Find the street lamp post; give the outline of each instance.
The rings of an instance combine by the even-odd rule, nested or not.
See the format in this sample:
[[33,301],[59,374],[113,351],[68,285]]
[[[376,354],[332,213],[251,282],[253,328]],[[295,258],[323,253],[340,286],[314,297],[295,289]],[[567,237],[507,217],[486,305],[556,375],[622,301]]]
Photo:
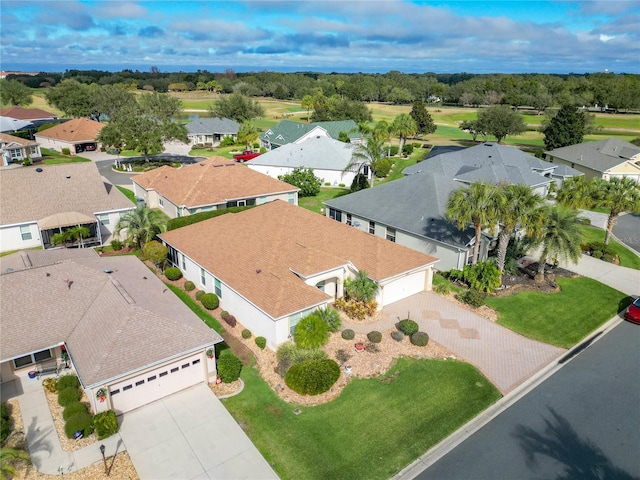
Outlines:
[[109,476],[109,473],[106,460],[105,453],[105,448],[104,444],[101,444],[99,448],[102,455],[103,460],[105,469],[105,472],[106,476]]

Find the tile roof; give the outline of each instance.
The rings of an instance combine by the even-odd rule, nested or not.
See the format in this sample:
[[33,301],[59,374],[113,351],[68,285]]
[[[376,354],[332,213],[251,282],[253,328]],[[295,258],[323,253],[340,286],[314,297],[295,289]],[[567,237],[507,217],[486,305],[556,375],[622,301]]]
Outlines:
[[315,169],[343,171],[351,160],[354,148],[353,144],[344,143],[324,136],[310,138],[300,143],[290,143],[265,153],[251,160],[249,167],[253,165],[286,167],[295,168],[299,167]]
[[315,128],[320,127],[327,131],[328,135],[332,138],[337,140],[339,136],[340,132],[346,132],[351,139],[360,138],[360,134],[358,130],[358,126],[355,121],[349,120],[318,122],[307,124],[284,120],[261,134],[260,138],[273,144],[280,145],[284,145],[295,141]]
[[250,169],[243,165],[221,157],[217,157],[205,161],[175,169],[169,166],[164,166],[134,177],[132,181],[147,190],[152,189],[170,200],[177,205],[192,207],[225,203],[229,200],[248,198],[287,192],[295,192],[298,188],[286,183]]
[[[221,342],[222,338],[199,319],[141,262],[132,256],[94,258],[79,258],[0,275],[3,298],[0,308],[0,350],[3,361],[65,342],[84,386],[95,385],[171,358],[180,354]],[[66,280],[73,282],[68,288]]]
[[104,182],[94,162],[54,165],[31,166],[12,169],[0,169],[0,225],[31,222],[59,213],[72,211],[90,215],[100,212],[135,208],[133,204],[114,186]]
[[578,144],[546,151],[545,154],[558,158],[577,165],[586,167],[599,172],[604,172],[630,160],[640,160],[640,147],[620,139],[616,138],[611,138],[592,142],[585,142]]
[[237,134],[240,126],[239,122],[226,118],[222,118],[217,117],[213,118],[202,118],[193,121],[185,125],[189,134],[193,135],[200,134],[210,134],[233,135]]
[[58,118],[58,116],[50,112],[45,111],[40,109],[28,109],[18,106],[11,106],[0,110],[0,116],[10,117],[22,120],[56,119]]
[[277,200],[240,213],[224,215],[161,234],[162,239],[200,265],[242,296],[275,319],[294,313],[327,300],[327,295],[313,286],[306,285],[298,276],[307,277],[318,273],[352,264],[378,281],[436,262],[437,259],[356,229],[305,209]]
[[76,118],[39,132],[35,134],[36,139],[39,137],[53,139],[73,143],[90,142],[94,142],[98,134],[104,126],[102,123],[85,118]]
[[3,133],[0,133],[0,146],[5,149],[5,145],[11,148],[16,148],[28,146],[35,146],[39,145],[37,142],[19,137]]

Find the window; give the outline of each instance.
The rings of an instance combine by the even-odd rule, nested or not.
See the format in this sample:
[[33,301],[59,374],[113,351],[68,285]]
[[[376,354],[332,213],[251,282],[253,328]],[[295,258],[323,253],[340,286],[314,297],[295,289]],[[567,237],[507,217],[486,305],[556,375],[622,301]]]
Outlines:
[[110,392],[111,397],[112,396],[116,395],[120,393],[120,389],[115,389]]
[[202,286],[206,286],[206,280],[205,271],[202,267],[200,270],[200,281]]
[[31,155],[36,155],[38,154],[38,150],[36,146],[32,146],[31,148],[30,146],[30,151]]
[[192,364],[193,365],[199,364],[201,360],[199,359],[197,359],[193,361]]
[[221,291],[221,282],[219,279],[215,278],[214,281],[215,294],[220,298],[222,298]]
[[184,364],[180,367],[183,369],[190,367],[190,363],[185,363],[187,364]]
[[211,211],[213,210],[213,207],[211,206],[205,206],[207,207],[203,207],[199,210],[202,212]]
[[135,381],[135,385],[138,386],[139,386],[145,383],[145,380],[144,379],[136,382]]
[[258,204],[262,204],[266,203],[266,198],[267,197],[263,196],[258,199]]
[[128,385],[123,387],[123,391],[126,391],[132,389],[132,385]]
[[152,376],[147,378],[148,383],[149,382],[153,381],[157,379],[157,376],[155,375]]
[[165,372],[163,372],[159,373],[159,377],[163,377],[169,374],[168,373],[166,370]]
[[254,198],[250,199],[247,199],[246,201],[246,205],[249,206],[255,206],[256,204],[256,199]]
[[390,242],[395,242],[396,240],[396,230],[392,228],[387,227],[386,239],[392,241]]
[[352,215],[348,213],[346,215],[346,224],[348,225],[352,225]]
[[15,369],[20,368],[40,362],[51,359],[52,357],[51,351],[48,349],[46,350],[40,351],[32,354],[17,358],[13,360]]
[[29,225],[23,225],[21,226],[20,227],[20,232],[21,238],[23,241],[27,241],[32,239],[31,229]]
[[311,313],[312,313],[313,309],[308,309],[308,310],[290,315],[290,335],[293,335],[295,327],[299,322],[301,319],[307,316]]
[[179,367],[175,367],[170,370],[172,374],[173,373],[177,372],[179,371]]
[[371,234],[375,234],[375,222],[371,221],[369,221],[368,233],[369,232]]
[[316,284],[316,288],[317,288],[322,291],[325,291],[325,280],[321,281]]
[[158,201],[160,206],[162,207],[164,206],[164,202],[162,196],[161,198],[160,196]]
[[99,214],[97,215],[99,222],[103,225],[109,225],[110,223],[109,215],[107,214]]
[[338,210],[332,209],[334,208],[329,208],[329,217],[337,221],[341,222],[342,220],[342,212]]
[[181,256],[182,266],[183,271],[186,271],[186,257],[183,253]]
[[294,204],[295,200],[295,194],[293,192],[289,192],[291,193],[288,193],[288,203],[293,204]]
[[246,206],[246,200],[240,200],[237,202],[237,206],[241,207]]
[[176,206],[176,217],[181,217],[181,212],[180,208]]

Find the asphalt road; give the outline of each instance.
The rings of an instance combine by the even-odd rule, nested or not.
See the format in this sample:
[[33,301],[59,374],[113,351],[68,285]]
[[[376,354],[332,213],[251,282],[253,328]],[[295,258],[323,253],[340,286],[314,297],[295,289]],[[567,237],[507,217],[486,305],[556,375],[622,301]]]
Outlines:
[[640,326],[623,322],[568,361],[563,367],[523,398],[415,478],[425,480],[485,480],[553,479],[576,480],[640,480],[640,348]]
[[627,214],[619,216],[616,224],[613,229],[613,233],[616,237],[619,240],[640,254],[640,214]]
[[95,162],[100,174],[105,177],[108,181],[114,185],[126,186],[127,187],[132,187],[132,183],[131,179],[132,175],[127,173],[116,172],[112,169],[114,161],[110,159],[108,160],[96,160]]

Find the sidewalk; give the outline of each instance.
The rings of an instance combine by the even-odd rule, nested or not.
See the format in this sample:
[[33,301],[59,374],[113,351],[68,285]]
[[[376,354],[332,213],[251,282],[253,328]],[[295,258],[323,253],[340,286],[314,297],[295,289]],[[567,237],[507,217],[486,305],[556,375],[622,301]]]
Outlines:
[[596,280],[602,283],[618,290],[628,295],[636,296],[640,295],[640,270],[623,267],[582,254],[577,264],[571,262],[563,261],[559,263],[560,267],[565,269]]

